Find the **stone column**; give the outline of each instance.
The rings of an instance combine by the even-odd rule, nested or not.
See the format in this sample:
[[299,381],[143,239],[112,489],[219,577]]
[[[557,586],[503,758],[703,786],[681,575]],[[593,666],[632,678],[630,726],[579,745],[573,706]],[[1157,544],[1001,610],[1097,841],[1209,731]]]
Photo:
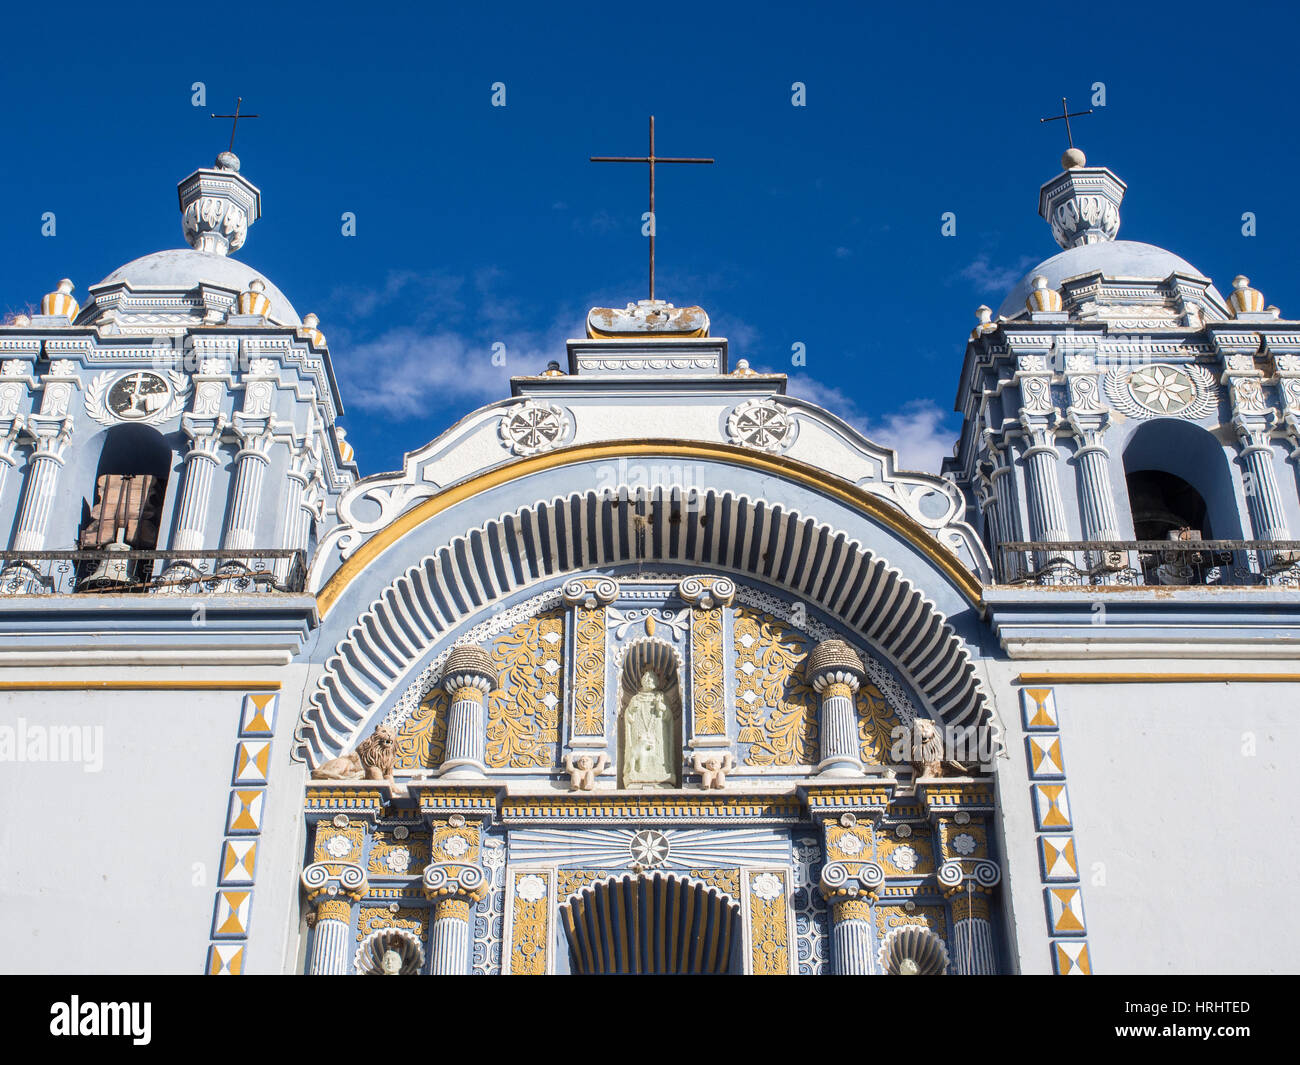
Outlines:
[[983,889],[977,890],[967,881],[966,891],[952,894],[951,901],[954,929],[950,964],[955,975],[995,975],[997,971],[996,954],[990,917],[990,893]]
[[64,463],[63,455],[69,439],[68,435],[59,432],[52,434],[43,433],[36,436],[23,491],[12,549],[19,551],[38,551],[43,549],[56,490],[59,471]]
[[1024,425],[1031,444],[1021,457],[1025,467],[1028,509],[1032,539],[1037,542],[1068,540],[1068,528],[1059,483],[1058,471],[1059,453],[1055,444],[1055,428],[1052,424],[1033,422]]
[[1067,354],[1065,361],[1065,375],[1069,400],[1067,412],[1069,423],[1081,445],[1076,454],[1078,471],[1082,533],[1085,540],[1116,540],[1120,539],[1117,515],[1109,474],[1109,454],[1101,440],[1110,420],[1109,410],[1101,404],[1099,375],[1093,354]]
[[873,915],[874,893],[884,882],[884,870],[878,863],[831,861],[824,866],[819,883],[820,890],[829,903],[831,918],[832,961],[835,975],[873,975],[877,973],[877,953],[879,948]]
[[[31,375],[32,362],[39,354],[40,342],[34,340],[25,345],[31,350],[20,352],[27,358],[12,358],[4,361],[0,368],[0,490],[2,490],[9,471],[18,465],[18,444],[27,419],[26,402],[31,389],[37,385],[37,379]],[[23,342],[10,340],[17,345]]]
[[368,888],[365,872],[361,866],[351,863],[317,862],[305,867],[301,878],[309,904],[315,905],[315,922],[307,971],[311,975],[345,975],[348,971],[350,953],[352,908],[364,895]]
[[857,776],[863,773],[854,697],[865,675],[861,660],[845,642],[831,639],[818,643],[808,657],[805,675],[821,698],[819,718],[820,758],[817,768],[818,775]]
[[481,778],[487,773],[484,761],[486,732],[485,707],[487,696],[498,683],[498,670],[489,652],[473,644],[461,644],[453,648],[444,667],[442,684],[450,697],[444,758],[439,775],[457,778]]
[[[1277,414],[1265,401],[1262,391],[1262,374],[1255,368],[1253,355],[1235,353],[1225,356],[1226,371],[1223,380],[1229,388],[1233,411],[1232,424],[1240,439],[1244,489],[1254,540],[1289,540],[1289,532],[1275,470],[1271,440],[1272,430]],[[1286,561],[1273,551],[1260,551],[1260,563],[1266,570],[1277,561]]]
[[206,531],[214,473],[221,463],[220,451],[221,439],[227,425],[224,408],[231,380],[228,362],[220,357],[201,360],[199,373],[194,375],[194,397],[191,410],[182,416],[181,427],[190,444],[186,455],[180,496],[176,509],[171,546],[175,550],[197,551],[214,545],[206,542]]
[[256,548],[257,520],[261,509],[263,484],[266,470],[269,465],[268,453],[273,440],[268,432],[246,434],[242,441],[243,445],[235,458],[235,484],[221,547],[234,551]]
[[430,938],[431,973],[435,975],[466,975],[469,970],[471,905],[487,896],[490,881],[479,866],[452,862],[432,863],[424,869],[423,891],[433,904]]
[[997,972],[996,954],[990,917],[991,890],[1001,881],[1001,867],[989,859],[950,859],[943,862],[936,876],[951,904],[954,932],[949,964],[957,975],[991,975]]
[[835,901],[832,905],[832,952],[835,974],[840,975],[874,975],[876,970],[875,964],[878,947],[872,910],[869,900],[865,898],[848,898]]
[[[990,477],[996,501],[996,517],[998,537],[1001,542],[1023,542],[1023,536],[1015,481],[1007,448],[990,448],[990,454],[995,464]],[[1024,556],[1020,553],[1010,554],[1002,554],[999,564],[1002,568],[1001,577],[1004,582],[1018,578],[1024,571]]]
[[73,423],[69,411],[73,390],[80,387],[76,363],[61,358],[51,364],[50,372],[42,378],[42,397],[40,410],[27,417],[26,432],[33,443],[27,478],[23,491],[12,549],[19,551],[43,550],[55,496],[59,472],[64,463],[64,454],[71,438]]
[[[220,430],[212,433],[196,432],[190,435],[190,447],[186,454],[181,494],[178,504],[171,547],[176,550],[203,550],[214,470],[219,466]],[[183,423],[187,434],[191,433],[190,425]]]

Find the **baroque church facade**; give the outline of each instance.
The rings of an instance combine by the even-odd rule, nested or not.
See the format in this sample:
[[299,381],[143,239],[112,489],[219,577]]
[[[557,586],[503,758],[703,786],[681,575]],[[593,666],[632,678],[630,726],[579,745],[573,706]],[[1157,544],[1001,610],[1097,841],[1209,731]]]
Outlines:
[[1266,913],[1285,904],[1289,823],[1279,751],[1297,736],[1300,543],[1300,330],[1239,276],[1226,299],[1207,276],[1165,249],[1117,238],[1125,183],[1072,149],[1039,200],[1060,251],[1030,272],[997,311],[980,307],[956,385],[961,437],[940,476],[900,471],[894,454],[731,354],[702,309],[653,300],[593,311],[565,354],[408,456],[401,471],[362,478],[338,421],[343,409],[321,323],[236,255],[261,212],[260,194],[229,152],[179,183],[186,248],[147,255],[112,272],[79,302],[68,280],[0,329],[0,507],[10,535],[0,574],[0,735],[5,813],[0,955],[12,971],[494,975],[579,973],[950,974],[1237,971],[1270,967]]

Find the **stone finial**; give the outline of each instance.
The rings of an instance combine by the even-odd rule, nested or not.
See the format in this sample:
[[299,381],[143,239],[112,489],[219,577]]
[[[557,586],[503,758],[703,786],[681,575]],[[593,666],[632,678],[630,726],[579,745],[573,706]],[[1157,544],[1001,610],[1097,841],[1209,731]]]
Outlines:
[[1062,170],[1066,171],[1086,166],[1086,157],[1082,150],[1075,147],[1070,147],[1063,155],[1061,161]]
[[340,456],[344,462],[349,463],[353,462],[354,458],[354,449],[351,444],[346,441],[346,431],[343,427],[336,426],[334,432],[338,445]]
[[64,317],[71,321],[75,318],[79,310],[79,305],[71,294],[75,286],[70,280],[65,278],[59,281],[56,290],[43,296],[41,304],[41,314],[47,316]]
[[1261,292],[1251,287],[1248,278],[1243,275],[1238,275],[1232,282],[1233,290],[1228,297],[1228,302],[1235,315],[1261,313],[1265,311],[1265,298]]
[[443,681],[444,685],[467,678],[476,678],[488,682],[488,691],[496,687],[499,680],[499,670],[491,654],[477,645],[465,643],[456,645],[448,656],[443,671]]
[[248,229],[260,216],[260,191],[239,174],[239,162],[232,152],[222,152],[212,167],[198,169],[178,184],[178,195],[186,241],[196,250],[224,256],[239,249],[245,241]]
[[629,303],[625,309],[591,308],[587,318],[587,338],[600,339],[663,337],[708,337],[710,325],[707,313],[697,305],[679,308],[668,302],[655,299]]
[[302,325],[299,332],[307,337],[313,345],[319,348],[326,348],[326,342],[322,332],[318,329],[319,323],[318,315],[309,313],[302,318]]
[[751,367],[748,359],[740,358],[737,362],[732,374],[736,376],[755,376],[758,374]]
[[254,279],[249,284],[249,288],[238,295],[238,313],[244,315],[268,317],[271,307],[271,301],[265,294],[265,283],[260,279]]
[[541,376],[550,377],[565,376],[558,361],[550,361]]
[[981,305],[976,309],[977,323],[971,334],[971,340],[978,339],[979,336],[995,331],[997,326],[992,320],[992,309],[986,305]]
[[847,682],[852,678],[854,688],[866,674],[859,655],[845,642],[837,639],[828,639],[817,644],[809,655],[805,667],[805,676],[816,687],[823,682],[832,683],[837,679]]
[[[1054,238],[1061,247],[1066,249],[1083,245],[1115,240],[1120,226],[1120,208],[1127,186],[1107,167],[1070,166],[1040,188],[1039,214],[1051,225]],[[1068,151],[1062,164],[1072,160]]]
[[1042,275],[1036,275],[1032,280],[1032,288],[1026,300],[1026,307],[1031,313],[1042,312],[1061,312],[1063,304],[1062,297],[1059,291],[1048,288],[1048,279]]

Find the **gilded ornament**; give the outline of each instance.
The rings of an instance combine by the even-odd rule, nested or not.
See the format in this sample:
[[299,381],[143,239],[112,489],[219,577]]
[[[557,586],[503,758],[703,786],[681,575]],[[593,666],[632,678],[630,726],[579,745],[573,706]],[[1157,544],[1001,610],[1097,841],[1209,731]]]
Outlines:
[[691,631],[692,637],[692,671],[695,733],[699,735],[726,735],[726,725],[724,710],[724,672],[722,643],[723,625],[722,610],[716,607],[712,609],[697,609],[693,611]]
[[758,872],[750,880],[751,956],[753,975],[783,975],[789,973],[789,951],[786,900],[786,870]]
[[547,638],[553,635],[563,636],[563,612],[552,610],[521,622],[497,639],[492,652],[494,660],[500,669],[500,686],[489,696],[486,753],[486,764],[490,767],[530,767],[549,768],[555,764],[559,742],[562,671],[552,647],[559,642]]
[[603,606],[594,609],[581,606],[575,609],[574,713],[573,735],[590,736],[603,735],[605,719],[604,705],[605,685],[606,635],[605,614]]

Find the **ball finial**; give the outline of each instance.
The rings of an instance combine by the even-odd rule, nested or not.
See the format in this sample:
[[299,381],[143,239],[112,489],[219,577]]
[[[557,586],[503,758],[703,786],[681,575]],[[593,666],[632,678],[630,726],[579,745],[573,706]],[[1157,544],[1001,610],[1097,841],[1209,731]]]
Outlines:
[[1062,169],[1065,170],[1084,167],[1086,164],[1086,157],[1082,150],[1071,146],[1063,155],[1061,161]]
[[227,170],[238,172],[240,168],[240,161],[236,155],[230,151],[223,151],[216,157],[215,164],[218,169]]

